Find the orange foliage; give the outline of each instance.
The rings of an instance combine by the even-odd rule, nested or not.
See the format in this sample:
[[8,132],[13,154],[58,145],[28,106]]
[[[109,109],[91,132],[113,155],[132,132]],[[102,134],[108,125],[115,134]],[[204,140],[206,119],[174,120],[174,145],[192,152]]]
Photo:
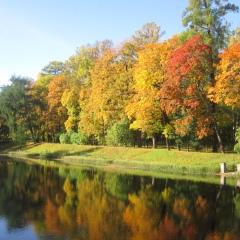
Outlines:
[[61,99],[65,90],[66,86],[66,78],[62,76],[55,76],[49,85],[49,90],[47,98],[48,100],[48,104],[51,110],[54,108],[56,108],[59,116],[61,114],[66,112],[65,107],[63,107],[61,103]]
[[66,86],[66,78],[62,76],[55,76],[49,85],[49,89],[47,99],[49,107],[48,118],[47,117],[49,127],[50,129],[58,131],[62,128],[64,128],[64,123],[67,119],[67,109],[61,103],[61,99],[65,90]]
[[216,103],[222,102],[228,106],[235,108],[240,108],[240,43],[232,45],[229,49],[223,50],[225,51],[218,56],[221,58],[221,63],[217,66],[218,74],[216,78],[216,83],[215,87],[209,90],[210,96]]

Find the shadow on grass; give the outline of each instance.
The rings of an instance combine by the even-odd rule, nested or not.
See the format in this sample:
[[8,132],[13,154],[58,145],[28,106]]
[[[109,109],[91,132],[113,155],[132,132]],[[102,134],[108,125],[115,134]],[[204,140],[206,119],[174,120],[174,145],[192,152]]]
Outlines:
[[41,145],[40,141],[39,143],[31,142],[30,142],[28,143],[23,147],[22,146],[22,150],[25,150],[30,149],[39,145]]
[[49,159],[59,158],[63,156],[86,156],[91,155],[91,153],[98,151],[103,148],[101,147],[96,147],[88,149],[87,149],[72,153],[71,152],[70,154],[71,150],[60,150],[52,152],[47,152],[46,150],[46,153],[41,154],[40,157],[43,157]]
[[42,143],[37,143],[31,142],[25,145],[26,146],[21,146],[13,142],[9,142],[7,143],[0,143],[0,152],[3,153],[7,153],[11,151],[13,151],[26,150],[34,147],[41,144]]
[[75,152],[71,154],[68,155],[77,156],[87,156],[91,153],[96,152],[104,148],[105,147],[91,147],[93,148],[86,149],[76,152]]
[[51,159],[58,158],[62,156],[67,155],[69,151],[67,150],[58,150],[60,151],[49,152],[45,151],[47,152],[45,153],[40,154],[41,159],[42,158]]

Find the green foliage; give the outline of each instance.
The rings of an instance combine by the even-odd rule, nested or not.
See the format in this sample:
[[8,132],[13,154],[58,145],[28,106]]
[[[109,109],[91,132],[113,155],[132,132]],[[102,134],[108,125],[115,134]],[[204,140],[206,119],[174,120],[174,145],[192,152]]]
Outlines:
[[123,121],[125,122],[119,122],[114,124],[107,132],[106,141],[107,145],[118,146],[129,146],[133,144],[133,131],[129,129],[129,122],[127,121]]
[[61,134],[59,139],[61,144],[70,144],[70,137],[69,133],[64,133],[62,134]]
[[69,131],[71,132],[64,133],[60,135],[60,143],[63,144],[73,144],[84,145],[89,143],[89,138],[85,135],[83,133],[79,132],[78,133],[73,131]]
[[19,125],[16,131],[13,135],[13,139],[15,143],[16,142],[20,147],[22,147],[26,144],[29,139],[29,134],[26,133],[26,124],[23,124]]
[[89,143],[89,138],[81,132],[75,133],[77,132],[72,132],[70,136],[70,142],[73,144],[84,145]]
[[10,133],[9,129],[6,124],[4,120],[0,118],[0,142],[8,142],[10,139]]
[[64,69],[64,63],[57,61],[51,61],[50,63],[43,68],[41,74],[44,75],[51,75],[55,76],[60,74]]
[[235,208],[235,212],[238,219],[240,219],[240,194],[238,193],[234,199]]
[[227,46],[228,39],[230,34],[229,27],[229,23],[225,20],[225,16],[229,12],[238,12],[238,6],[229,3],[223,4],[229,0],[208,0],[210,1],[202,0],[190,0],[188,6],[183,13],[183,26],[188,27],[187,31],[182,34],[182,38],[188,39],[194,36],[201,34],[203,38],[206,43],[213,47],[215,53],[219,53],[219,50]]
[[107,173],[105,177],[106,179],[106,188],[109,193],[113,196],[126,201],[128,200],[128,195],[129,193],[134,191],[135,183],[134,185],[133,177],[130,175],[117,174]]
[[136,31],[134,35],[132,37],[137,44],[137,45],[142,46],[146,44],[153,43],[157,43],[162,35],[165,33],[160,33],[160,26],[158,26],[153,22],[150,23],[147,23],[143,25],[141,30]]
[[235,138],[237,142],[235,146],[234,147],[234,151],[236,151],[239,155],[240,153],[240,127],[239,127],[236,133],[236,138]]
[[189,144],[192,149],[196,151],[199,150],[200,150],[201,144],[200,145],[200,140],[198,138],[194,138],[190,140]]
[[[32,106],[33,100],[28,92],[29,88],[31,84],[31,80],[20,76],[12,76],[10,80],[11,84],[12,85],[3,87],[0,93],[0,106],[1,116],[4,120],[10,131],[12,135],[16,135],[16,139],[18,142],[20,132],[22,132],[25,136],[27,131],[30,131],[33,137],[33,127],[32,120],[33,116],[31,115],[32,111],[31,106]],[[19,141],[22,142],[22,140]]]

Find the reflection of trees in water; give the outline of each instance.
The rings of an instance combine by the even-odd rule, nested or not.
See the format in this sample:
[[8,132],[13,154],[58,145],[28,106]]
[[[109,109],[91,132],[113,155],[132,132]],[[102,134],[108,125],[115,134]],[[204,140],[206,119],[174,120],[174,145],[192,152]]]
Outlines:
[[85,169],[68,168],[61,165],[53,168],[34,164],[28,164],[18,161],[0,161],[0,215],[7,219],[9,230],[24,227],[28,224],[32,224],[36,233],[41,236],[57,236],[61,238],[100,239],[199,239],[223,239],[227,237],[234,239],[239,232],[239,224],[240,194],[237,188],[226,186],[221,187],[213,184],[198,183],[182,180],[161,179],[144,177]]

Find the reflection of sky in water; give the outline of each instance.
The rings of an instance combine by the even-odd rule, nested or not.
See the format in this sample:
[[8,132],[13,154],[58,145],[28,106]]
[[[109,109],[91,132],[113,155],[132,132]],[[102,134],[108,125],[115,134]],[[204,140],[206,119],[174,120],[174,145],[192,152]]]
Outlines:
[[38,239],[35,235],[34,231],[32,227],[33,226],[28,226],[24,228],[20,229],[16,229],[8,231],[7,228],[7,224],[4,218],[0,218],[0,240],[33,240]]

